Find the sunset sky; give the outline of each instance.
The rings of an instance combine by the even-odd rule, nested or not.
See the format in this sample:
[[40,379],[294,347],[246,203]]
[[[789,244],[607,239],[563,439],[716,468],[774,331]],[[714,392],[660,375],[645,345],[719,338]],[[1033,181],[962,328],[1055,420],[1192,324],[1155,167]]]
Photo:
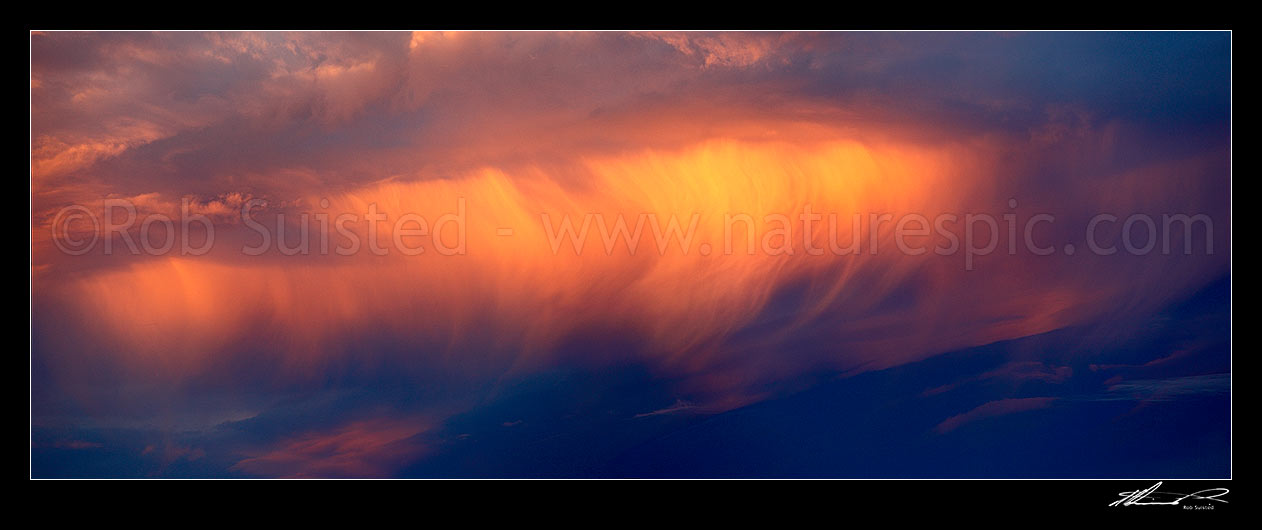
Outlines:
[[31,32],[31,475],[35,477],[1018,477],[1227,478],[1231,471],[1231,33],[1222,32],[1068,33],[794,32]]

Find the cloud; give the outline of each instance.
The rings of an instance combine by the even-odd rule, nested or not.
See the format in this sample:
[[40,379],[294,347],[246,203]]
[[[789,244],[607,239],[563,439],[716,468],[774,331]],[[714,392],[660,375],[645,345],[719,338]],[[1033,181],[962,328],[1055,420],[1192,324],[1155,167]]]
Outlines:
[[52,444],[52,447],[64,449],[92,449],[103,448],[103,443],[87,441],[79,440],[58,440]]
[[674,404],[668,407],[644,413],[636,414],[633,418],[639,418],[695,411],[698,408],[696,404],[683,400],[677,400]]
[[988,418],[1021,412],[1043,409],[1052,405],[1058,398],[1050,397],[1033,397],[1031,398],[1012,398],[988,402],[961,414],[948,418],[937,425],[933,430],[939,434],[944,434],[952,431],[964,424]]
[[980,382],[996,380],[1016,385],[1031,381],[1037,381],[1055,384],[1064,383],[1074,374],[1071,366],[1052,366],[1040,361],[1012,361],[996,369],[964,380],[933,388],[925,391],[924,395],[928,396],[943,393],[957,388],[964,385]]
[[413,439],[429,428],[406,419],[376,419],[351,422],[328,431],[310,432],[281,440],[272,446],[237,462],[229,469],[253,475],[293,478],[387,478],[398,465],[423,454],[426,448]]
[[1108,387],[1107,394],[1095,399],[1103,400],[1168,401],[1187,396],[1231,393],[1231,373],[1221,373],[1160,379],[1135,380],[1117,383]]
[[[243,412],[278,411],[294,395],[380,387],[433,389],[432,394],[382,397],[419,403],[405,412],[441,415],[467,410],[512,381],[561,366],[642,366],[688,400],[640,416],[699,409],[724,411],[789,391],[822,374],[857,373],[910,363],[948,351],[1106,321],[1130,324],[1229,272],[1229,65],[1211,57],[1231,42],[1226,36],[780,33],[101,33],[57,32],[32,35],[32,280],[33,418],[176,430],[169,418],[185,418],[203,432]],[[792,254],[709,256],[678,251],[552,253],[541,217],[703,216],[697,239],[721,247],[724,213],[748,214],[761,234],[771,213],[796,217],[806,206],[839,219],[843,243],[851,214],[1055,212],[1058,220],[1043,232],[1050,241],[1081,241],[1081,229],[1096,212],[1206,212],[1214,219],[1214,255],[1137,257],[990,255],[969,272],[958,258],[895,254],[892,226],[874,231],[882,252],[820,258],[806,253],[806,243],[828,245],[828,230],[787,238]],[[466,205],[468,255],[375,256],[243,255],[239,249],[258,240],[234,214],[255,197],[268,200],[258,219],[296,229],[302,215],[364,213],[372,203],[393,217],[411,211],[432,220]],[[357,409],[335,425],[313,422],[271,428],[236,471],[285,476],[304,469],[331,474],[389,474],[391,458],[425,453],[408,439],[429,427],[389,422]],[[96,212],[106,198],[133,201],[142,216],[178,213],[182,204],[208,217],[216,230],[217,248],[206,256],[63,255],[50,226],[62,206],[83,203]],[[987,380],[1062,382],[1071,363],[1026,361],[980,376]],[[512,239],[495,235],[505,225],[515,229]],[[355,223],[348,230],[363,237],[368,225]]]

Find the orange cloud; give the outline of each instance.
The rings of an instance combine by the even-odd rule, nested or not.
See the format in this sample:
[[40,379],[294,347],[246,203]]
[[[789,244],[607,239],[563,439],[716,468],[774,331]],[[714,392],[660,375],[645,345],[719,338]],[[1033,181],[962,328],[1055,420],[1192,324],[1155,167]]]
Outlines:
[[[66,279],[41,270],[38,291],[73,301],[80,327],[109,355],[140,373],[161,373],[176,380],[201,373],[250,342],[281,360],[291,378],[312,377],[344,354],[339,347],[364,336],[389,337],[411,346],[416,362],[434,363],[475,350],[525,369],[545,363],[565,339],[586,329],[622,329],[644,338],[643,362],[684,381],[689,390],[731,407],[755,398],[764,385],[823,365],[835,370],[880,369],[956,349],[1037,334],[1084,322],[1114,308],[1113,293],[1132,291],[1145,280],[1140,275],[1104,288],[1056,256],[985,256],[987,271],[967,271],[961,256],[908,255],[899,249],[892,222],[872,227],[871,215],[979,211],[976,190],[998,186],[987,149],[803,138],[799,140],[751,142],[717,139],[670,151],[653,150],[586,159],[580,167],[559,173],[535,169],[511,174],[490,167],[450,179],[406,182],[388,181],[334,194],[305,196],[286,210],[292,223],[298,214],[360,214],[375,208],[390,220],[380,224],[376,240],[388,251],[396,239],[391,222],[410,212],[432,222],[465,204],[465,255],[442,256],[432,237],[414,239],[425,254],[375,256],[364,243],[352,256],[339,256],[330,250],[348,244],[333,228],[325,256],[247,256],[230,246],[209,257],[157,257]],[[677,219],[681,234],[694,216],[697,228],[686,252],[680,239],[658,246],[670,218]],[[793,286],[807,286],[790,314],[772,317],[776,295]],[[566,218],[574,232],[587,225],[582,251],[555,232]],[[777,323],[754,337],[734,339],[743,330],[771,318]],[[799,218],[809,208],[822,217],[806,236]],[[439,240],[444,247],[456,248],[456,229],[448,227]],[[362,240],[367,238],[365,221],[345,225]],[[933,235],[915,243],[925,250],[943,243]],[[791,346],[800,335],[817,341],[810,349]],[[856,251],[835,255],[831,248],[848,246],[860,238]],[[788,235],[767,238],[768,233],[787,226]],[[297,225],[289,224],[287,237],[293,245]],[[497,234],[503,226],[513,229],[511,238]],[[308,253],[319,254],[313,235]],[[626,242],[636,232],[639,245]]]

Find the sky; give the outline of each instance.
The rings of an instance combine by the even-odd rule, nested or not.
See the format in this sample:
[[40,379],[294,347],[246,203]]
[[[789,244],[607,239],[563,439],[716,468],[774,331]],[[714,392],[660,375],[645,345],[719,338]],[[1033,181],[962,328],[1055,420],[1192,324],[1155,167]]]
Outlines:
[[1225,32],[227,32],[31,32],[31,476],[36,477],[426,478],[431,477],[1219,478],[1231,476],[1231,35]]

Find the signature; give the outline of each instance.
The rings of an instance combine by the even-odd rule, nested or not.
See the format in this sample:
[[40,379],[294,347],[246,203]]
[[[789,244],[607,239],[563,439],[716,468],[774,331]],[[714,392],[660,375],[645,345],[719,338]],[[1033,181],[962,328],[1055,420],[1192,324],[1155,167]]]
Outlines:
[[1183,493],[1165,492],[1157,491],[1163,482],[1159,482],[1146,489],[1118,493],[1122,498],[1113,502],[1108,506],[1158,505],[1174,506],[1185,500],[1189,499],[1227,503],[1225,499],[1219,498],[1230,491],[1225,488],[1215,488],[1207,489],[1188,494]]

